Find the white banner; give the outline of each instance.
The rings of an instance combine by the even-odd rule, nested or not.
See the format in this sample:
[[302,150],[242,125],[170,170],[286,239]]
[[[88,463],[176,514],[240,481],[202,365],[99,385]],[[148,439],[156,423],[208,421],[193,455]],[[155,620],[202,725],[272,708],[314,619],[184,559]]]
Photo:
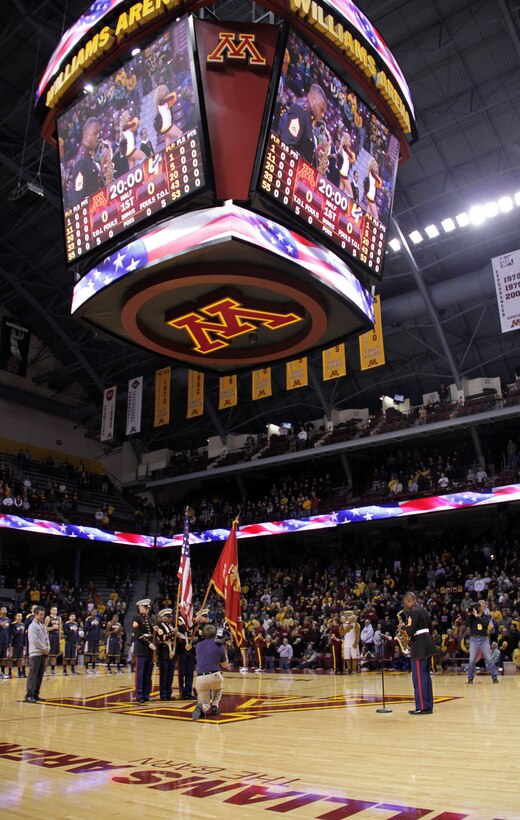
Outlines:
[[116,403],[117,387],[114,386],[106,389],[104,392],[100,441],[107,441],[113,438],[114,434],[115,411]]
[[520,329],[520,249],[492,259],[492,265],[502,332],[505,333],[513,330]]
[[127,436],[133,434],[139,433],[141,430],[142,392],[143,388],[143,377],[139,377],[130,380],[128,384],[128,399],[127,408],[126,431]]

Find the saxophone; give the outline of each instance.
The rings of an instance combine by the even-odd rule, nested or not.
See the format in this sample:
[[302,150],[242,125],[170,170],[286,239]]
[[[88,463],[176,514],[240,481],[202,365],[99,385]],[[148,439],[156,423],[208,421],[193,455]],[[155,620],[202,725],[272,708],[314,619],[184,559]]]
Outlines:
[[403,609],[397,613],[397,629],[395,637],[403,655],[408,656],[410,655],[411,645],[409,634],[405,630],[405,621],[403,617],[404,609]]
[[325,175],[327,174],[329,163],[329,158],[332,147],[332,138],[325,124],[323,123],[316,129],[317,149],[317,169],[320,174]]
[[102,164],[102,174],[106,185],[107,185],[113,182],[115,166],[113,160],[113,150],[111,140],[100,140],[101,145],[105,147],[107,152]]

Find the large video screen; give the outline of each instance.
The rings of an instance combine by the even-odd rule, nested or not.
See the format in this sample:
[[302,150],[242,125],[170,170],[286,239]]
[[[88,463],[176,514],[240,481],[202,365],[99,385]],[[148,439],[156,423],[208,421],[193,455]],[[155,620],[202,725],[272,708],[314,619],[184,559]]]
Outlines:
[[73,262],[150,216],[196,192],[204,189],[207,181],[198,94],[192,52],[189,21],[185,18],[166,29],[156,40],[80,99],[58,119],[58,137],[65,229],[67,262]]
[[399,155],[399,142],[389,129],[363,102],[316,54],[297,34],[291,32],[288,38],[257,185],[258,191],[289,211],[310,230],[333,247],[342,249],[376,275],[382,274],[387,231],[392,209],[396,173]]

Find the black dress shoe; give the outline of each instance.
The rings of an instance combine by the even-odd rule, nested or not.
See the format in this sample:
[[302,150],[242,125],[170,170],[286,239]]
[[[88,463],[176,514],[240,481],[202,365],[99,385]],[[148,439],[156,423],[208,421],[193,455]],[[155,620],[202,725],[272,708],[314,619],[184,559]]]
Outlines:
[[211,715],[220,715],[220,710],[218,706],[214,705],[212,705],[211,710]]
[[417,715],[432,714],[432,710],[409,710],[409,714],[413,715]]
[[37,702],[35,698],[28,696],[27,695],[24,699],[25,704],[26,703],[30,703],[34,704]]

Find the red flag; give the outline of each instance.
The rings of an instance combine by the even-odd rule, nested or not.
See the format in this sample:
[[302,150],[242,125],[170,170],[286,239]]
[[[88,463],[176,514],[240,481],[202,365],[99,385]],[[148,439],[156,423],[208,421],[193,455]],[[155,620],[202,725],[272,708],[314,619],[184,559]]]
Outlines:
[[241,610],[241,588],[238,567],[238,560],[236,530],[236,522],[235,520],[210,582],[214,587],[216,592],[225,600],[225,616],[237,646],[241,646],[244,640]]

